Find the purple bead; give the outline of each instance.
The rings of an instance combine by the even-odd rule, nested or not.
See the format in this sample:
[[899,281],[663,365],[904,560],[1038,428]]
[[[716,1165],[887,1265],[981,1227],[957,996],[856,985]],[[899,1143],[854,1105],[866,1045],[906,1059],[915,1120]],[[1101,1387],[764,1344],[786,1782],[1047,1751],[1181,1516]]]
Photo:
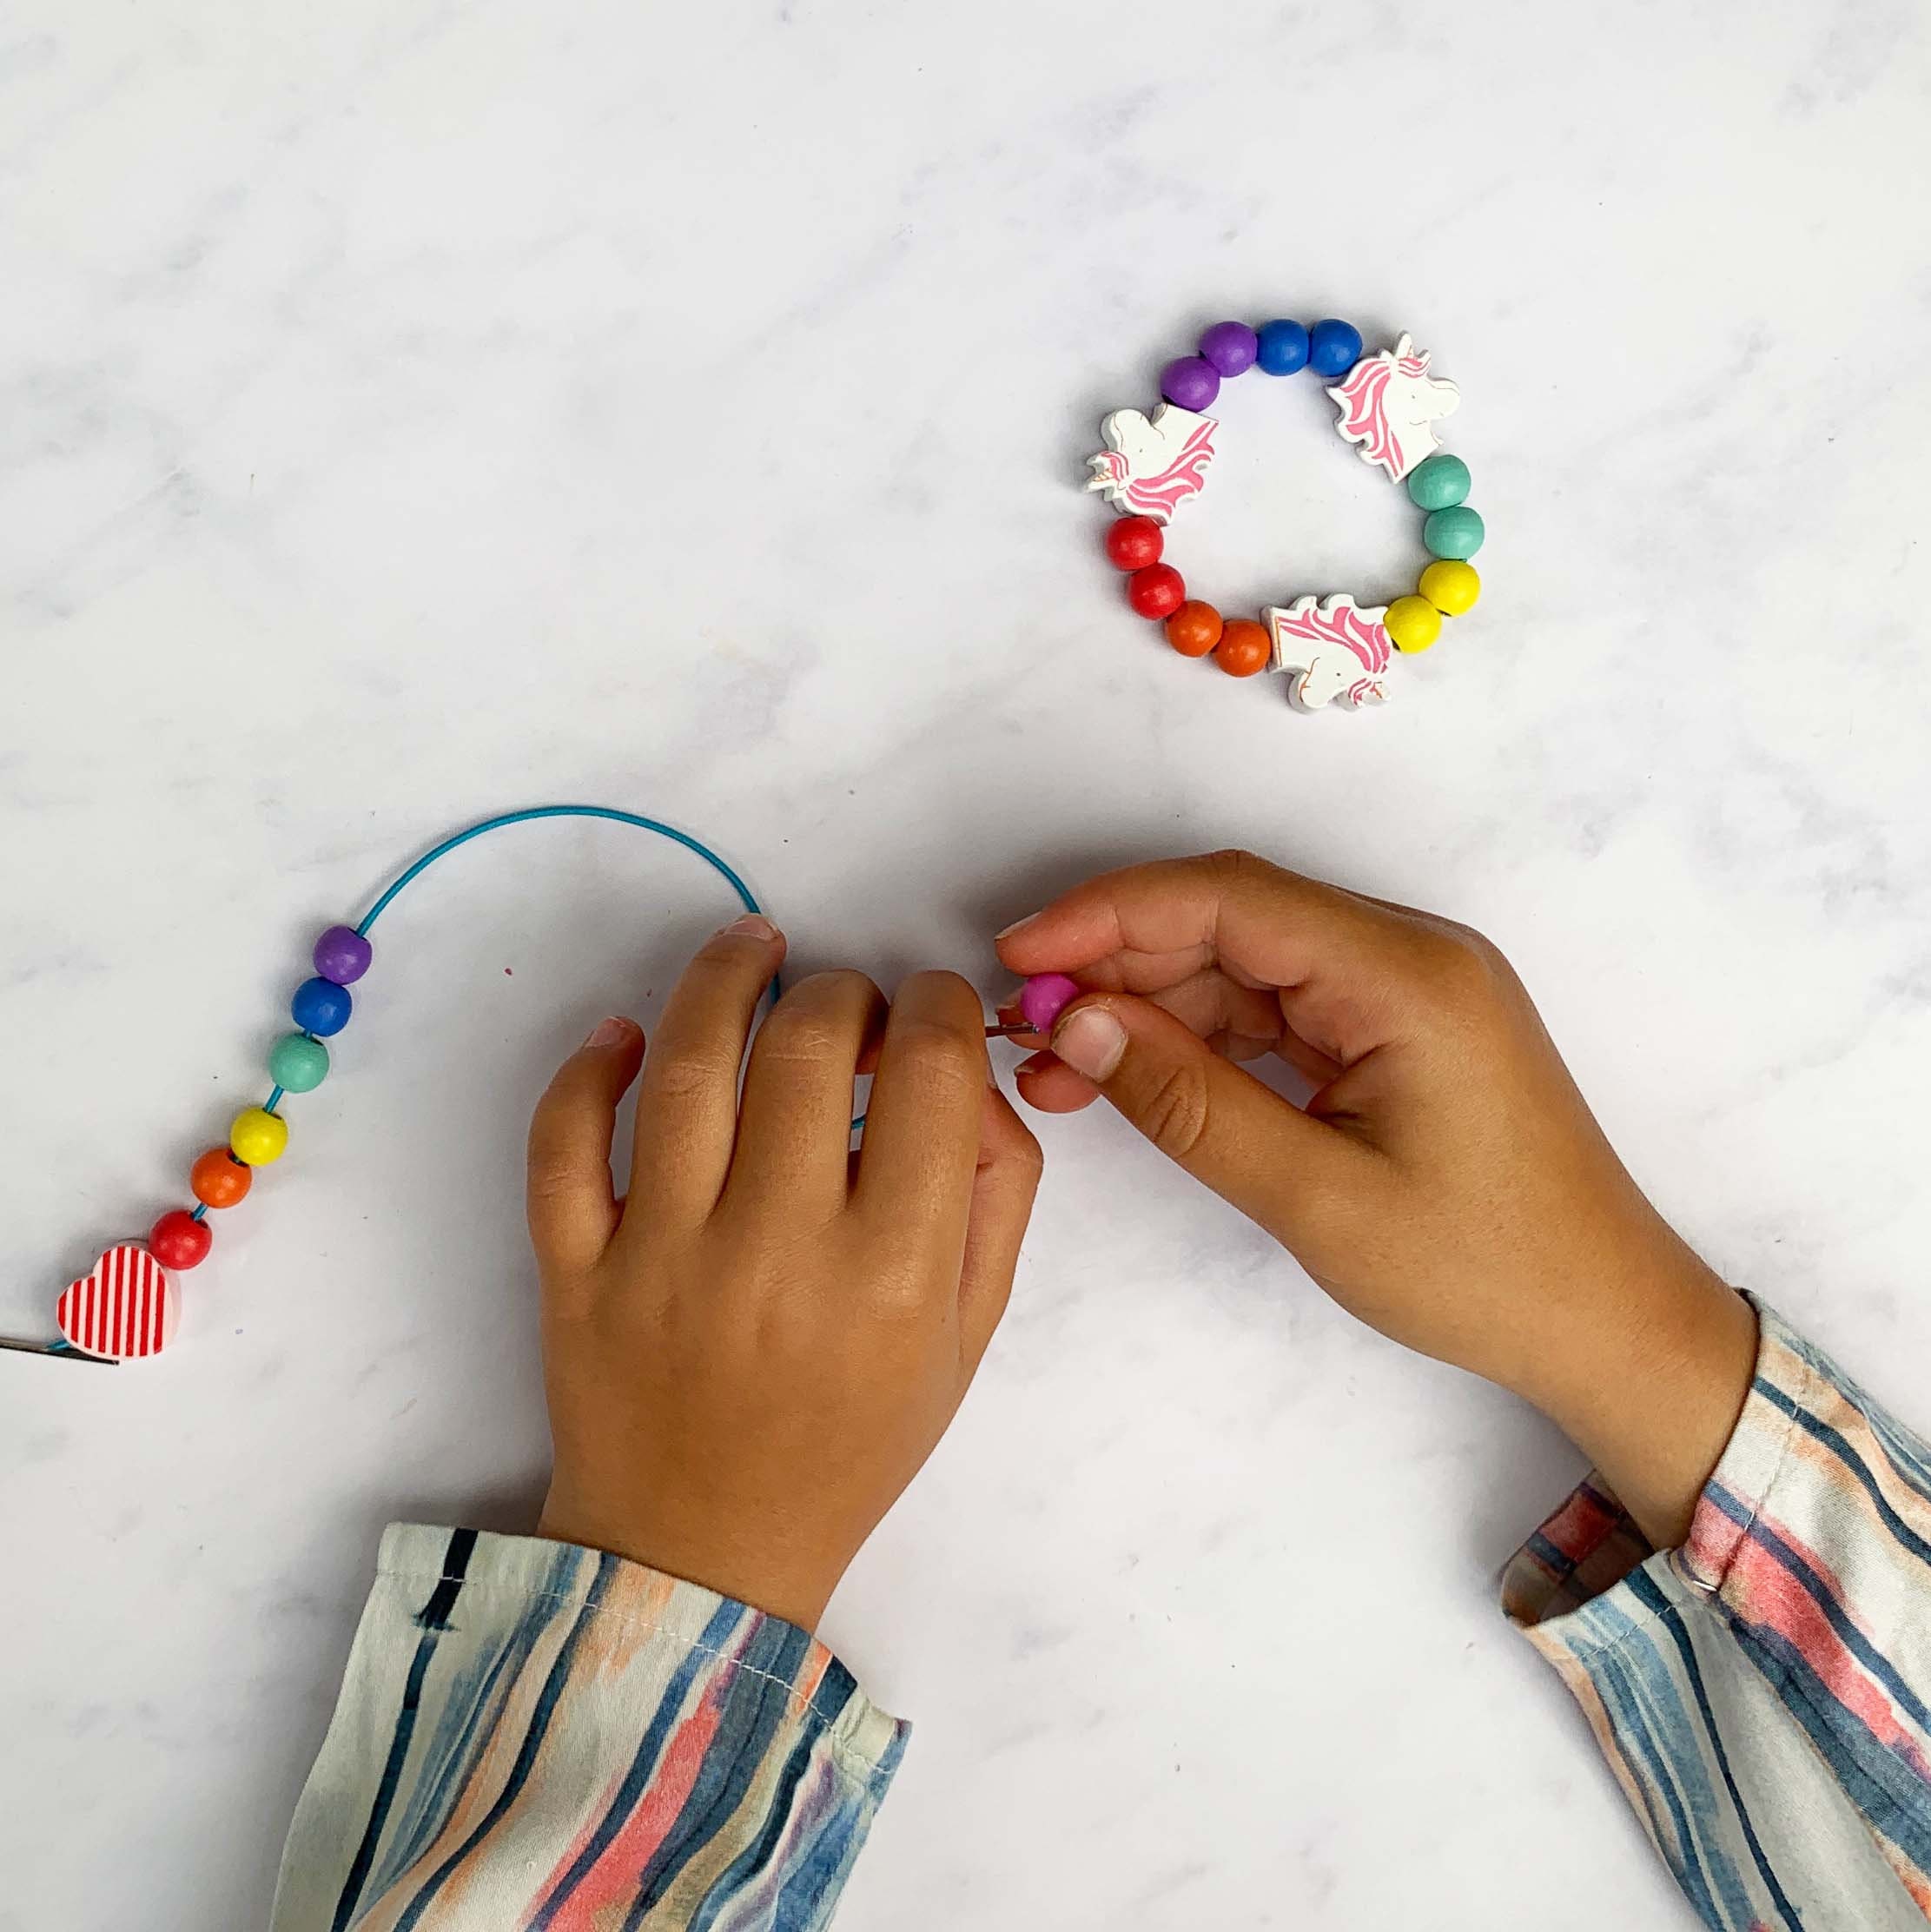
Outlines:
[[1082,991],[1077,983],[1064,974],[1050,973],[1028,978],[1022,990],[1019,1003],[1023,1018],[1037,1033],[1048,1033],[1064,1008]]
[[1253,366],[1259,353],[1259,334],[1245,323],[1226,320],[1206,329],[1198,343],[1199,354],[1223,379],[1240,375]]
[[339,987],[352,984],[365,974],[372,962],[373,949],[369,941],[350,928],[338,924],[326,930],[315,943],[312,957],[318,976]]
[[1177,359],[1168,364],[1161,373],[1161,394],[1167,401],[1188,411],[1199,412],[1212,405],[1218,393],[1220,379],[1212,364],[1199,356]]

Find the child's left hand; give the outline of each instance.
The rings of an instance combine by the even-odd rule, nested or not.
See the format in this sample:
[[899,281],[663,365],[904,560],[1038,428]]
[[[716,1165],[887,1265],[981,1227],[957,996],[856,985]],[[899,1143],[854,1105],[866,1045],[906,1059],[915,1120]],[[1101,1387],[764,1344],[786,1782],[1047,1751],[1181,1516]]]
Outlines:
[[[560,1070],[534,1115],[530,1146],[529,1214],[542,1284],[545,1363],[556,1465],[539,1533],[608,1551],[718,1590],[810,1630],[863,1540],[926,1460],[962,1399],[1006,1304],[1040,1169],[1039,1147],[991,1082],[979,996],[957,976],[923,972],[905,982],[889,1010],[872,982],[856,973],[822,973],[792,988],[756,1035],[739,1101],[739,1074],[762,996],[784,952],[783,937],[763,918],[744,918],[701,950],[673,994],[650,1053],[633,1022],[606,1020]],[[617,1109],[642,1068],[629,1199],[615,1198],[608,1161]],[[854,1076],[876,1054],[863,1153],[849,1154]]]

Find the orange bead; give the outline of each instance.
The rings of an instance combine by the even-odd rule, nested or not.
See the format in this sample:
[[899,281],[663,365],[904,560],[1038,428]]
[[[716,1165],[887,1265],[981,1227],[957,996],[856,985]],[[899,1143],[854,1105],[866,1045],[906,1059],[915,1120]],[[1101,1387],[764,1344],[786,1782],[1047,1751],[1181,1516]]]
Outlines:
[[1222,635],[1222,619],[1216,608],[1201,600],[1187,600],[1165,620],[1167,638],[1175,651],[1189,658],[1202,658],[1213,649]]
[[227,1146],[208,1149],[195,1161],[190,1173],[190,1188],[197,1200],[210,1208],[222,1209],[238,1204],[248,1194],[252,1181],[252,1169],[235,1159]]
[[1230,675],[1245,678],[1266,669],[1273,656],[1272,640],[1266,628],[1253,619],[1229,620],[1223,625],[1220,639],[1214,649],[1215,658],[1220,668]]

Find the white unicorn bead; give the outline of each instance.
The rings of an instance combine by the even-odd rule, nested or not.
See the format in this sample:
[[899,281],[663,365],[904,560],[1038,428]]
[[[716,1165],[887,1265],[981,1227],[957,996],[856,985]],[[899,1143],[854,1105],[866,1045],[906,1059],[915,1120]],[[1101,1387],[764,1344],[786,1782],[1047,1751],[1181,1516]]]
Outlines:
[[1336,593],[1319,601],[1312,595],[1300,596],[1286,607],[1269,607],[1260,613],[1274,644],[1271,670],[1290,673],[1289,698],[1298,705],[1311,711],[1339,699],[1352,707],[1386,698],[1381,678],[1392,658],[1392,645],[1383,623],[1386,606],[1359,607],[1348,593]]
[[1085,486],[1089,491],[1103,491],[1109,504],[1124,513],[1143,514],[1164,525],[1181,502],[1200,491],[1213,450],[1213,440],[1219,425],[1216,420],[1163,402],[1150,418],[1135,408],[1115,411],[1104,418],[1100,427],[1108,448],[1087,459],[1092,473]]
[[1346,441],[1358,445],[1362,460],[1380,466],[1398,482],[1440,446],[1432,425],[1457,408],[1460,394],[1453,382],[1428,375],[1429,353],[1413,351],[1411,336],[1405,331],[1393,348],[1359,359],[1341,383],[1326,390],[1339,407],[1338,432]]

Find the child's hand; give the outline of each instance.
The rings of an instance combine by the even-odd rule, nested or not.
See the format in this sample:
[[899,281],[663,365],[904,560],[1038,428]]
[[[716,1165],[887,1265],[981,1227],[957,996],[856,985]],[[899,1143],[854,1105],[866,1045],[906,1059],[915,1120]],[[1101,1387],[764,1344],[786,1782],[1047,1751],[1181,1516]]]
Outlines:
[[[531,1132],[529,1214],[542,1281],[546,1384],[557,1460],[539,1533],[612,1552],[699,1583],[810,1629],[854,1553],[923,1462],[954,1415],[1006,1304],[1040,1169],[1038,1146],[990,1082],[980,999],[961,978],[929,972],[908,980],[892,1007],[857,973],[820,974],[792,989],[756,1035],[739,1103],[739,1071],[763,993],[783,958],[784,942],[767,921],[747,917],[711,940],[676,988],[649,1055],[633,1023],[607,1020],[559,1072],[537,1111]],[[629,1199],[614,1198],[608,1161],[616,1110],[642,1065]],[[855,1070],[876,1060],[862,1155],[849,1156]]]
[[[1514,973],[1492,944],[1450,922],[1297,877],[1243,853],[1133,868],[1088,882],[1000,937],[1001,958],[1015,974],[1068,973],[1101,994],[1068,1007],[1045,1053],[1021,1069],[1022,1096],[1045,1111],[1072,1111],[1101,1093],[1165,1153],[1275,1235],[1338,1302],[1392,1338],[1516,1389],[1550,1414],[1603,1468],[1644,1530],[1659,1544],[1680,1539],[1696,1496],[1735,1424],[1754,1367],[1755,1316],[1672,1233],[1637,1188],[1594,1121]],[[1302,1110],[1229,1062],[1277,1052],[1316,1089]]]

